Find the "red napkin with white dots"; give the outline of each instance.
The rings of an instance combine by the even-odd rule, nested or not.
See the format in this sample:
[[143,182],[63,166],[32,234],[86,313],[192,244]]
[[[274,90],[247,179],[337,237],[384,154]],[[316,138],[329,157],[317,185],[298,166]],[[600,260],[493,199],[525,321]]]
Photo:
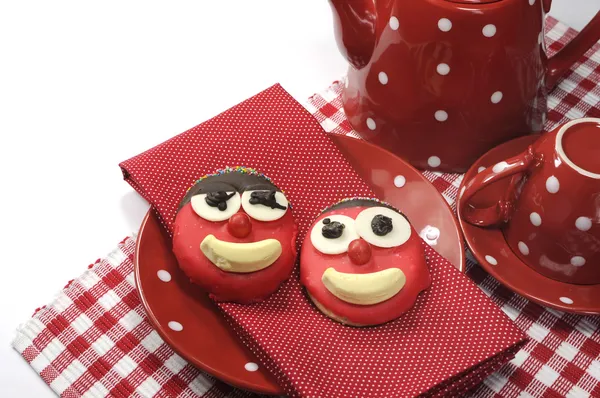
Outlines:
[[[271,371],[289,396],[318,397],[392,397],[422,395],[436,396],[459,395],[474,386],[512,357],[525,341],[524,334],[471,281],[424,243],[433,282],[429,290],[420,295],[414,307],[400,319],[376,328],[355,328],[343,326],[324,316],[310,304],[299,283],[297,271],[268,301],[253,305],[223,304],[219,306],[241,340],[256,353],[261,364]],[[241,165],[258,169],[284,189],[293,206],[294,215],[299,225],[299,243],[303,239],[312,220],[327,206],[345,197],[374,195],[326,135],[317,121],[280,86],[276,85],[209,120],[121,164],[125,179],[156,208],[166,229],[171,231],[178,204],[188,188],[201,176],[229,166]]]

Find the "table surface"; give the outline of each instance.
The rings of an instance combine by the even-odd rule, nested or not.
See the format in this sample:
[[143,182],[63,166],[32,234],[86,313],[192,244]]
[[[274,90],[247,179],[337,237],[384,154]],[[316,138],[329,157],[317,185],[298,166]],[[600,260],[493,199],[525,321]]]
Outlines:
[[[301,3],[275,0],[210,2],[184,0],[174,3],[135,0],[127,2],[108,0],[96,4],[71,0],[51,2],[37,1],[4,3],[0,19],[0,174],[3,186],[0,207],[5,212],[0,230],[5,278],[0,294],[0,396],[50,397],[54,394],[10,346],[16,327],[30,316],[35,308],[44,305],[70,280],[83,272],[87,265],[109,252],[122,238],[137,230],[149,206],[122,180],[118,163],[211,117],[279,81],[300,102],[344,74],[347,67],[334,42],[331,13],[326,0],[308,0]],[[554,0],[551,15],[579,30],[600,7],[598,0]]]

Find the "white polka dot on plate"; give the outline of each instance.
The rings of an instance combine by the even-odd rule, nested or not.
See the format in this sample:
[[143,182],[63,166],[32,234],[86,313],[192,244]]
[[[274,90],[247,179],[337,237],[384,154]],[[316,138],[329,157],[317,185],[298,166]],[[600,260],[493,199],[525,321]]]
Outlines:
[[558,192],[560,188],[560,184],[558,179],[554,176],[550,176],[546,181],[546,188],[548,192],[554,194]]
[[367,118],[366,122],[367,126],[370,130],[374,130],[376,129],[376,125],[375,121],[371,118]]
[[493,166],[492,171],[495,173],[499,173],[506,169],[509,166],[507,162],[505,161],[501,161]]
[[168,326],[171,330],[176,331],[178,332],[183,330],[183,326],[181,323],[174,321],[170,321],[168,324]]
[[432,156],[428,158],[428,165],[431,167],[436,167],[440,166],[441,162],[441,160],[439,157],[435,156]]
[[485,260],[492,265],[496,265],[498,264],[497,260],[493,257],[489,255],[485,255]]
[[452,28],[452,23],[449,19],[445,18],[443,18],[438,21],[438,27],[441,31],[446,32],[450,31]]
[[560,297],[559,300],[564,303],[567,304],[573,304],[573,300],[571,298],[567,297]]
[[520,241],[518,243],[518,248],[520,252],[524,255],[528,255],[530,252],[529,248],[524,242]]
[[442,110],[439,110],[435,112],[435,119],[440,122],[445,122],[448,118],[448,114],[447,112]]
[[258,364],[257,364],[253,362],[249,362],[244,365],[245,369],[250,372],[254,372],[258,370],[259,367]]
[[426,239],[433,241],[437,240],[438,239],[440,234],[440,230],[438,228],[434,227],[430,227],[426,233],[425,235]]
[[479,173],[480,173],[486,169],[486,167],[482,166],[480,166],[477,171]]
[[397,17],[393,16],[392,16],[389,21],[389,25],[392,30],[398,30],[399,26],[399,21]]
[[162,281],[164,282],[168,282],[172,279],[171,275],[168,271],[164,270],[159,270],[157,273],[158,278]]
[[532,7],[534,5],[536,0],[529,0],[529,3]]
[[585,265],[586,261],[585,258],[584,258],[580,256],[575,256],[571,258],[570,263],[574,266],[579,267]]
[[581,231],[588,231],[592,226],[592,219],[587,217],[578,217],[575,223],[576,228]]
[[399,175],[394,178],[394,185],[399,188],[400,188],[404,186],[406,182],[406,178],[404,177],[405,176]]
[[379,72],[378,77],[379,81],[382,85],[386,85],[388,82],[388,77],[386,73],[384,72]]
[[493,104],[497,104],[501,101],[503,97],[503,93],[501,91],[497,91],[493,93],[491,97],[491,101]]
[[491,24],[487,24],[483,29],[482,32],[485,37],[493,37],[496,33],[497,30],[495,25]]
[[444,63],[439,63],[441,64],[438,64],[436,69],[438,74],[442,75],[444,76],[449,74],[450,70],[450,68],[448,64]]
[[530,219],[531,223],[535,226],[539,226],[542,224],[542,220],[540,215],[536,212],[532,212],[530,215]]

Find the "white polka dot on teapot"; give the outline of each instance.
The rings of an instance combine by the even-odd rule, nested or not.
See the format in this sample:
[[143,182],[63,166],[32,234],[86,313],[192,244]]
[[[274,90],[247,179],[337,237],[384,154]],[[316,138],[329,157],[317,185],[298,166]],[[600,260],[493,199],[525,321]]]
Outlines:
[[556,176],[551,176],[547,179],[546,184],[546,188],[548,192],[554,194],[558,192],[560,188],[560,183]]
[[439,110],[435,112],[435,119],[440,122],[444,122],[448,120],[448,114],[446,111],[442,110]]
[[438,21],[438,28],[443,32],[449,32],[452,28],[452,22],[447,18],[443,18]]
[[581,231],[588,231],[592,226],[592,219],[588,217],[578,217],[575,223],[576,228]]
[[497,91],[493,93],[491,97],[491,101],[493,104],[497,104],[501,101],[503,97],[503,93],[501,91]]
[[497,32],[496,26],[492,24],[488,24],[483,28],[482,32],[484,36],[490,38],[496,35],[496,30]]
[[529,255],[529,251],[530,252],[528,245],[521,241],[519,242],[518,243],[518,248],[520,252],[524,255]]
[[530,219],[531,223],[535,226],[540,226],[542,223],[542,219],[538,212],[532,212],[530,215]]
[[428,158],[428,165],[431,167],[436,168],[434,167],[439,167],[441,163],[441,159],[439,157],[435,156],[430,156],[432,157]]
[[437,65],[436,69],[438,74],[439,74],[444,76],[449,74],[450,72],[450,68],[448,64],[444,63],[441,63]]
[[379,82],[383,85],[386,85],[388,82],[388,77],[386,73],[384,72],[379,72],[378,77]]
[[376,122],[371,118],[367,118],[366,122],[367,126],[370,130],[375,130],[376,128]]

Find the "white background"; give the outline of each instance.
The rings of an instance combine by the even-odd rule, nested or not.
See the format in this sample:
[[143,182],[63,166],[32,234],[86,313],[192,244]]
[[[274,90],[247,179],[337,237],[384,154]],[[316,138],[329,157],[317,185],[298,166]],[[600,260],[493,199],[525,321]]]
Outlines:
[[[9,345],[18,324],[29,318],[35,308],[47,303],[66,282],[82,273],[87,265],[109,252],[122,238],[137,230],[148,206],[123,180],[116,164],[191,127],[279,81],[300,102],[344,74],[346,66],[334,43],[331,13],[326,0],[282,1],[204,1],[104,0],[100,2],[64,1],[15,1],[2,3],[0,18],[0,240],[2,275],[0,291],[0,396],[52,397],[52,392]],[[579,30],[600,7],[600,0],[555,0],[553,15]]]

